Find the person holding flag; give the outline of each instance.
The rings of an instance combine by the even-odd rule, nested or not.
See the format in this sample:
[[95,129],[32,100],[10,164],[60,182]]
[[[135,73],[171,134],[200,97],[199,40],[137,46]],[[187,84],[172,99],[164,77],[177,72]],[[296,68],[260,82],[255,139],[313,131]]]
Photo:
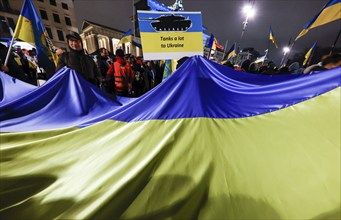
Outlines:
[[75,70],[79,74],[83,76],[87,81],[99,87],[100,81],[99,83],[100,75],[97,66],[93,59],[89,55],[85,54],[83,47],[82,40],[79,34],[70,30],[70,33],[66,36],[70,52],[64,52],[59,58],[57,67],[57,71],[63,67],[66,66]]
[[[34,44],[36,48],[36,51],[38,59],[38,65],[43,68],[46,72],[47,76],[51,76],[55,71],[55,63],[50,58],[57,57],[53,53],[51,48],[46,38],[48,35],[42,22],[31,0],[25,0],[21,11],[18,20],[11,43],[10,48],[12,47],[15,38],[19,38],[23,41]],[[5,66],[8,59],[10,53],[8,53],[6,59]]]
[[32,80],[30,80],[26,74],[14,59],[14,56],[9,56],[6,66],[4,63],[5,63],[6,56],[8,49],[6,46],[0,43],[0,71],[1,71],[11,76],[24,82],[26,82],[30,84],[36,85],[36,82],[32,82]]
[[314,64],[306,68],[303,72],[304,73],[309,73],[322,71],[331,69],[336,68],[341,66],[341,53],[336,53],[334,54],[330,54],[323,56],[322,61],[317,64]]

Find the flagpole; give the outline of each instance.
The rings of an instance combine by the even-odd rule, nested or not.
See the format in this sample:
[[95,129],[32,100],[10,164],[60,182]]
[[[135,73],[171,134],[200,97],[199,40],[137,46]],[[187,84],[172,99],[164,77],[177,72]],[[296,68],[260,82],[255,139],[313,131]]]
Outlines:
[[341,31],[341,29],[340,29],[334,42],[332,46],[329,54],[331,55],[336,44],[339,38]]
[[132,35],[131,50],[131,55],[135,55],[136,49],[134,45],[133,46],[133,42],[135,35],[135,9],[134,0],[132,0],[133,5],[132,9],[133,7],[133,31],[132,33],[133,37]]
[[306,66],[308,67],[311,61],[315,51],[314,49],[311,53],[310,57],[307,62]]
[[265,55],[263,56],[265,56],[263,61],[262,64],[263,66],[265,61],[265,60],[269,58],[267,58],[268,56],[269,49],[268,48],[265,52]]
[[10,57],[11,50],[14,40],[14,39],[15,38],[13,34],[11,41],[10,45],[9,45],[6,57],[4,64],[4,66],[7,66],[9,59],[9,55]]
[[[267,54],[265,55],[267,55],[266,59],[268,57],[270,50],[270,40],[269,38],[268,43]],[[265,60],[264,60],[262,65],[263,65]]]
[[133,7],[133,38],[135,35],[135,11],[134,0],[132,0],[133,5],[132,9]]
[[212,47],[211,49],[210,47],[209,52],[207,59],[209,59],[211,55]]
[[226,40],[225,47],[224,48],[223,59],[224,59],[226,51],[227,43],[228,45],[228,40]]

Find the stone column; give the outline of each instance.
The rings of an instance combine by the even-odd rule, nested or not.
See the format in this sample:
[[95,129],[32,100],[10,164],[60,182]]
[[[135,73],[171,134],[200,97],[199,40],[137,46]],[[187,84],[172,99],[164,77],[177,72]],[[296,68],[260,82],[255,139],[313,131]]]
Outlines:
[[116,52],[112,50],[115,50],[113,48],[113,44],[112,39],[113,38],[109,37],[109,51],[113,53]]
[[88,53],[92,53],[99,49],[98,39],[96,34],[92,33],[90,33],[89,37],[90,43],[89,50],[88,48]]
[[99,49],[99,46],[97,34],[93,34],[94,42],[95,43],[94,48],[95,48],[93,52],[94,52]]

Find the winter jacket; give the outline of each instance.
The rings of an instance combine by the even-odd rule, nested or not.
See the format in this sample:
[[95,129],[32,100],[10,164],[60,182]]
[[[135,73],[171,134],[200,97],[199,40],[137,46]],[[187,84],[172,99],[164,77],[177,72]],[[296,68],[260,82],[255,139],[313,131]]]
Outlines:
[[57,67],[57,71],[63,67],[66,66],[74,70],[81,75],[88,81],[95,85],[99,85],[98,79],[99,75],[96,63],[94,61],[91,57],[85,54],[83,50],[79,51],[72,50],[69,52],[65,52],[60,56],[59,57]]
[[130,66],[126,61],[124,58],[118,57],[117,57],[115,62],[112,64],[110,66],[107,73],[107,78],[109,78],[113,75],[114,76],[115,86],[115,90],[117,94],[122,95],[128,95],[132,87],[132,83],[134,79],[134,74]]

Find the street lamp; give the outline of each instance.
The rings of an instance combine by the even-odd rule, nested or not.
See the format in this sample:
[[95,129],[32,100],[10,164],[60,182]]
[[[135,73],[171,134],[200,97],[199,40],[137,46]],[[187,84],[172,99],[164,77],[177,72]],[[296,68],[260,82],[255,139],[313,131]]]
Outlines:
[[243,7],[243,11],[242,11],[246,16],[246,17],[243,23],[243,27],[241,37],[241,40],[243,36],[245,31],[246,31],[247,26],[248,22],[248,19],[254,17],[255,15],[255,10],[253,6],[254,2],[253,0],[252,4],[248,4]]
[[[252,0],[252,3],[250,0],[248,4],[243,7],[242,13],[246,16],[244,21],[243,22],[243,27],[240,39],[240,42],[238,43],[237,54],[236,63],[240,63],[245,59],[240,57],[243,56],[239,53],[243,51],[240,48],[241,42],[244,34],[246,30],[249,18],[251,18],[255,16],[255,12],[254,5],[255,0]],[[247,58],[248,60],[248,57]]]
[[283,50],[284,54],[287,54],[290,50],[290,48],[288,47],[284,47]]

